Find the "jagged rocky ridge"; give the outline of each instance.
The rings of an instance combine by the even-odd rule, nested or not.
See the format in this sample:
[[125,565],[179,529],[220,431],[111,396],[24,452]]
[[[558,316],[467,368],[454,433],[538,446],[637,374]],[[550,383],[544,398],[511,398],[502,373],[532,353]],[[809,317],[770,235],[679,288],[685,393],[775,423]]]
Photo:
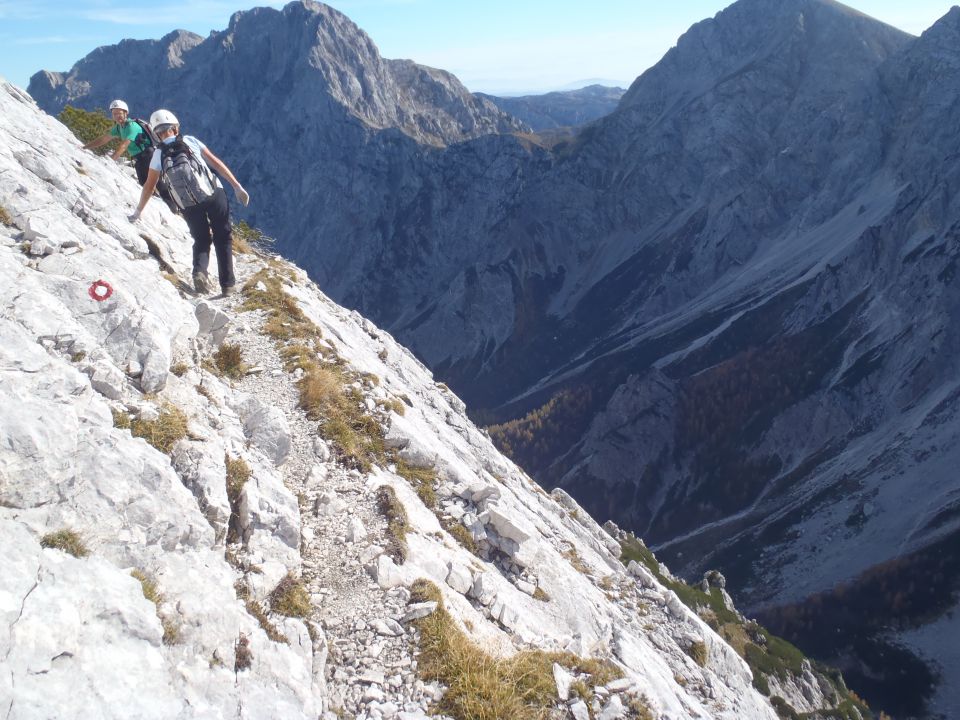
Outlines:
[[[418,579],[432,580],[455,623],[493,656],[542,647],[610,661],[624,676],[582,699],[567,695],[574,676],[557,665],[555,717],[637,717],[639,701],[659,718],[776,718],[742,658],[653,574],[674,581],[663,566],[620,563],[620,545],[560,489],[549,496],[500,453],[467,418],[464,405],[406,350],[364,318],[333,303],[297,268],[261,252],[238,255],[237,270],[245,292],[231,298],[197,299],[180,280],[191,268],[186,225],[156,201],[136,227],[125,219],[139,193],[131,171],[79,150],[77,141],[19,89],[0,84],[0,486],[0,534],[7,562],[0,583],[0,713],[7,718],[335,717],[424,719],[446,688],[417,678],[417,617],[436,609],[407,603]],[[396,464],[352,465],[299,404],[297,386],[305,370],[284,363],[304,326],[319,332],[316,357],[354,378],[351,396],[384,433],[399,462],[436,468],[434,511]],[[770,676],[771,689],[803,712],[838,702],[834,685],[804,662],[802,675]],[[384,493],[394,496],[407,517],[404,562],[388,549],[397,540],[377,506]],[[283,614],[276,594],[287,578],[301,581],[309,601],[304,612]],[[144,440],[177,410],[183,415],[183,434],[167,447]],[[239,347],[248,365],[231,380],[215,371],[222,350]],[[48,535],[69,528],[89,548],[86,558],[61,551]],[[251,307],[281,287],[291,322],[271,321],[269,306]],[[98,302],[91,294],[95,281],[108,282],[111,293]],[[250,472],[238,486],[237,462]],[[477,554],[464,548],[464,531]]]
[[[198,90],[244,74],[229,63],[235,47],[272,59],[274,98],[256,82],[260,107],[282,106],[289,94],[301,101],[318,80],[323,92],[310,95],[311,131],[297,134],[299,163],[275,164],[292,122],[248,107],[241,94],[217,90],[193,124],[238,151],[242,167],[272,202],[251,215],[337,299],[358,308],[399,337],[489,419],[510,420],[553,400],[535,443],[523,440],[535,420],[504,436],[538,479],[570,489],[597,518],[612,516],[656,543],[688,577],[714,564],[725,571],[750,609],[801,601],[869,572],[881,574],[924,553],[945,557],[931,600],[898,569],[888,586],[914,588],[910,602],[882,595],[879,609],[844,608],[841,618],[865,637],[829,638],[817,648],[840,655],[867,687],[905,712],[920,712],[923,690],[902,688],[899,667],[877,665],[890,648],[864,653],[862,643],[890,627],[944,671],[935,707],[956,708],[960,657],[936,643],[955,603],[957,522],[955,350],[959,143],[954,120],[960,95],[960,8],[916,39],[828,0],[743,0],[687,32],[658,65],[637,79],[616,110],[568,143],[551,149],[526,137],[487,135],[440,148],[395,128],[378,129],[344,104],[325,73],[301,71],[303,55],[339,58],[327,41],[271,44],[248,28],[270,27],[296,38],[303,18],[326,11],[312,3],[242,15],[202,45],[204,63],[160,72],[160,92],[118,76],[115,69],[90,74],[81,63],[50,93],[41,75],[30,86],[51,112],[69,100],[89,107],[125,93],[148,106],[169,101],[191,109]],[[354,77],[377,59],[359,55],[344,67]],[[229,80],[230,91],[255,88]]]

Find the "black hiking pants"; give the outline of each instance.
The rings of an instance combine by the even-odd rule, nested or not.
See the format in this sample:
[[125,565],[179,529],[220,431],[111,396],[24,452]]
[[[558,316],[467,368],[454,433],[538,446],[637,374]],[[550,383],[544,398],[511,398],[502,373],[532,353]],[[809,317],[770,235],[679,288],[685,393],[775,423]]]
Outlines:
[[133,161],[138,181],[141,187],[145,184],[147,179],[152,153],[151,151],[142,151],[133,157]]
[[228,202],[224,189],[220,186],[209,200],[194,207],[185,209],[182,213],[193,238],[193,272],[206,273],[209,262],[211,241],[214,246],[217,259],[221,290],[236,285],[233,267],[232,234]]

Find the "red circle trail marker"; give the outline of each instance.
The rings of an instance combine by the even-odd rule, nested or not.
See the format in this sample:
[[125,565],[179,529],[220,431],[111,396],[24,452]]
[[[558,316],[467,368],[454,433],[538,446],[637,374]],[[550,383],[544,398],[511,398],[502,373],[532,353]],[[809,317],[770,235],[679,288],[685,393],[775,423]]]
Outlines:
[[90,287],[88,291],[91,298],[97,302],[101,302],[109,298],[113,293],[113,289],[110,284],[102,280],[96,280]]

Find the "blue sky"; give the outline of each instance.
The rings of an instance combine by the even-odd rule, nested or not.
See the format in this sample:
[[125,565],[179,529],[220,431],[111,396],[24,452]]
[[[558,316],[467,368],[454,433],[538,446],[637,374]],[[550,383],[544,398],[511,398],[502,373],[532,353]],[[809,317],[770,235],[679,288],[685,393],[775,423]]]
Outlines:
[[[626,85],[661,57],[690,25],[723,9],[731,0],[682,0],[670,4],[657,0],[488,0],[479,3],[462,0],[340,0],[328,3],[346,14],[371,36],[386,58],[405,58],[453,72],[473,91],[500,93],[544,92],[592,78]],[[0,74],[24,88],[36,70],[66,70],[96,47],[116,43],[125,38],[157,38],[180,27],[204,35],[227,26],[231,12],[266,5],[281,7],[285,2],[233,0],[174,0],[157,4],[144,0],[0,0]],[[949,10],[952,0],[852,0],[856,9],[917,35]]]

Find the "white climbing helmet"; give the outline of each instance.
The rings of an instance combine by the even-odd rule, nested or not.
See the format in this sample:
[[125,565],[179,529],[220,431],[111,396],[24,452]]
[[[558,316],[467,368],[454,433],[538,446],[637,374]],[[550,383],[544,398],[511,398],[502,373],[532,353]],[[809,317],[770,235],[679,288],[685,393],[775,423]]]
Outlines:
[[150,125],[156,130],[163,126],[175,125],[179,126],[179,121],[173,113],[165,109],[158,109],[150,116]]
[[111,102],[109,106],[109,110],[119,109],[125,112],[129,113],[129,109],[127,104],[121,99],[116,99]]

